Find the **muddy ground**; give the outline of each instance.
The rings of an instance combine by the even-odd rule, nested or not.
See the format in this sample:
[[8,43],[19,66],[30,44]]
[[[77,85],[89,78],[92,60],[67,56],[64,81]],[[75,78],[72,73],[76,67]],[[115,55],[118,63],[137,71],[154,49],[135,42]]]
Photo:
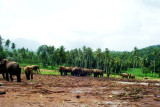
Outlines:
[[30,81],[27,81],[24,75],[23,73],[22,76],[22,82],[17,84],[16,79],[12,82],[4,81],[0,75],[0,107],[111,107],[126,107],[160,107],[160,81],[138,80],[130,80],[118,78],[104,78],[84,77],[64,76],[42,75],[38,74],[34,74],[34,80]]

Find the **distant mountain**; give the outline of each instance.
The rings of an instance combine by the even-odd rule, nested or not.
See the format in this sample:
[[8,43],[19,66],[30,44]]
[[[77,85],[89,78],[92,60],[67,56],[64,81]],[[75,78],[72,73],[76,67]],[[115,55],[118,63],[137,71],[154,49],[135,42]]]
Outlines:
[[154,49],[155,48],[160,48],[160,45],[154,45],[150,46],[140,49],[141,50],[149,49],[150,48]]
[[37,51],[38,48],[41,44],[38,42],[34,40],[31,40],[22,38],[18,38],[13,41],[16,45],[17,50],[19,48],[24,48],[22,47],[27,48],[28,48],[28,49],[33,51]]

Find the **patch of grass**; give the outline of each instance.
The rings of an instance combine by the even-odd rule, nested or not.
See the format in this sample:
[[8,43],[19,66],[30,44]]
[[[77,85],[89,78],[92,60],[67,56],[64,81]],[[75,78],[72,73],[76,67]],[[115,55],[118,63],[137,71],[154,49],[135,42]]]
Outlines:
[[41,74],[50,74],[55,75],[59,75],[61,74],[57,71],[47,71],[43,70],[45,71],[41,71]]

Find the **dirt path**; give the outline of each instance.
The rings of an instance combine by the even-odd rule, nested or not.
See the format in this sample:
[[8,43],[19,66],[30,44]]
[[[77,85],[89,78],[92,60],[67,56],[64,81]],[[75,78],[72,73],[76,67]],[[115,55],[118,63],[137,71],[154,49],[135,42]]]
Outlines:
[[109,107],[107,106],[116,107],[114,106],[123,107],[125,106],[130,107],[136,106],[143,107],[160,107],[160,82],[156,81],[145,81],[133,80],[119,79],[109,78],[111,79],[105,78],[83,77],[64,76],[42,75],[38,74],[34,74],[34,80],[30,81],[27,81],[23,73],[22,76],[22,82],[17,84],[16,79],[12,82],[9,82],[2,79],[0,79],[0,107]]

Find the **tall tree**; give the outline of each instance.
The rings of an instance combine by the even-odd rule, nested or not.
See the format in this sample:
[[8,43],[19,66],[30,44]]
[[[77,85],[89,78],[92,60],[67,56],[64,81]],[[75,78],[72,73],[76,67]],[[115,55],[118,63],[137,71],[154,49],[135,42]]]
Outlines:
[[5,45],[8,49],[10,45],[10,41],[11,42],[8,38],[5,43]]
[[[155,48],[152,54],[153,56],[154,62],[153,60],[154,66],[154,76],[156,76],[155,72],[156,70],[155,66],[156,64],[156,59],[158,52],[159,51]],[[153,74],[152,72],[152,76],[153,78]]]
[[3,51],[3,47],[2,46],[3,40],[0,34],[0,51]]
[[97,64],[96,62],[96,68],[100,69],[102,67],[101,63],[101,59],[102,53],[100,48],[99,47],[96,51],[96,60]]
[[11,49],[12,48],[14,50],[16,46],[15,43],[12,43]]
[[136,47],[134,47],[134,49],[132,53],[133,57],[133,64],[134,74],[135,72],[136,64],[138,56],[138,48]]

